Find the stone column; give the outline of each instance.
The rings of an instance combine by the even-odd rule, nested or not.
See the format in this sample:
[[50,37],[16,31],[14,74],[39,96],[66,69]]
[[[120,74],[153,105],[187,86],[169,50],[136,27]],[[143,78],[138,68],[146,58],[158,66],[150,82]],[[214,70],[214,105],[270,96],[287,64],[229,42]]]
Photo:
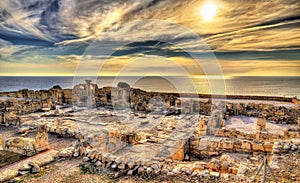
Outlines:
[[198,131],[200,135],[207,135],[208,133],[208,128],[207,123],[204,119],[200,119],[200,121],[198,127]]
[[37,130],[35,138],[36,146],[37,146],[36,149],[38,152],[48,149],[48,133],[47,126],[45,125],[39,125],[36,130]]
[[88,96],[87,101],[88,99],[87,104],[88,108],[91,109],[92,107],[92,103],[91,88],[91,80],[85,80],[85,81],[87,84],[87,91],[88,89],[87,94],[88,92],[87,96],[88,94],[87,98]]
[[265,117],[261,116],[260,116],[257,121],[256,128],[256,130],[261,130],[259,131],[263,130],[266,130],[266,121]]

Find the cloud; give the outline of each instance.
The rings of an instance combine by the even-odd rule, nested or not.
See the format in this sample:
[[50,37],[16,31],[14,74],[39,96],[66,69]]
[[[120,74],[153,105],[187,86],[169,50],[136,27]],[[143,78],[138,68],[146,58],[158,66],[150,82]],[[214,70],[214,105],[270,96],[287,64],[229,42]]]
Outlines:
[[[178,0],[150,0],[140,1],[130,0],[125,2],[120,0],[115,1],[105,0],[24,0],[1,0],[0,5],[0,50],[1,68],[4,62],[13,62],[19,66],[27,64],[48,65],[52,63],[65,64],[67,68],[83,60],[92,64],[105,59],[109,56],[114,62],[111,67],[121,68],[123,61],[142,57],[155,58],[165,57],[162,61],[167,59],[180,60],[184,67],[190,67],[191,55],[206,60],[215,58],[211,56],[212,50],[218,59],[229,62],[223,66],[228,70],[229,64],[234,68],[234,64],[247,65],[247,67],[242,66],[232,71],[239,74],[261,72],[257,67],[257,62],[245,62],[248,60],[252,61],[257,60],[265,63],[269,62],[278,65],[278,60],[283,61],[283,67],[295,74],[295,66],[298,70],[298,65],[292,65],[299,60],[300,40],[300,2],[296,0],[253,1],[239,0],[230,1],[226,0],[213,0],[217,7],[217,15],[210,21],[203,21],[199,11],[205,0],[199,0],[184,1]],[[280,73],[276,66],[276,72],[267,71],[271,74]],[[248,72],[247,68],[256,68]],[[41,68],[37,66],[32,72]],[[261,68],[265,68],[262,63]],[[287,73],[283,69],[282,73]],[[196,74],[196,70],[191,72]]]
[[225,60],[220,60],[220,63],[223,71],[225,75],[232,76],[263,76],[267,75],[276,76],[299,76],[300,74],[300,61],[291,61],[285,62],[279,61],[275,61],[267,60],[269,61],[253,60],[252,61],[248,60],[233,61]]

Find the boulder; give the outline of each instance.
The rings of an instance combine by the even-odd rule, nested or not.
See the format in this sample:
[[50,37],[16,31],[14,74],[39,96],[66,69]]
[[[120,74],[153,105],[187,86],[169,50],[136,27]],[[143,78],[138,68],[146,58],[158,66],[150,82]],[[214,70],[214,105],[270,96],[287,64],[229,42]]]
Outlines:
[[208,163],[208,167],[209,171],[219,172],[221,168],[221,164],[219,160],[215,159],[213,159]]
[[17,176],[19,172],[17,171],[19,170],[5,170],[2,172],[0,172],[0,182],[4,182],[12,179]]
[[249,172],[249,168],[248,167],[244,165],[240,165],[237,172],[237,175],[244,175],[248,170]]
[[4,150],[20,154],[28,156],[31,156],[37,153],[38,152],[36,148],[37,146],[35,140],[30,138],[16,137],[12,137],[7,139],[4,141]]
[[31,170],[32,167],[28,164],[24,164],[22,165],[17,169],[20,171],[26,171]]

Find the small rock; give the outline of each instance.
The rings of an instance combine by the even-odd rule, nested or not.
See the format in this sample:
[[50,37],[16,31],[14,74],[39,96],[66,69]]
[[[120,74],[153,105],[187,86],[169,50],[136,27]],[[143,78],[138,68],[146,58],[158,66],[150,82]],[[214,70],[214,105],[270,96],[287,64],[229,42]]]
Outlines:
[[163,174],[167,174],[168,172],[168,170],[164,168],[164,169],[161,170],[162,175]]
[[135,167],[135,163],[133,161],[129,161],[127,164],[129,168],[129,169],[133,169]]
[[38,166],[34,166],[31,170],[32,173],[39,173],[40,171],[40,167]]
[[28,171],[19,171],[19,174],[22,175],[29,174],[30,172],[30,170],[26,170]]
[[120,177],[121,175],[121,173],[120,172],[116,172],[113,177],[115,178],[115,179]]
[[24,171],[31,170],[32,167],[28,164],[24,164],[20,167],[19,168],[18,170],[20,171]]
[[138,174],[143,174],[144,172],[144,168],[143,167],[139,167],[138,170]]
[[151,167],[148,167],[146,170],[147,174],[151,174],[153,170]]
[[156,164],[152,164],[151,167],[153,170],[157,170],[158,169],[158,165]]
[[149,123],[149,121],[147,120],[142,120],[140,124],[143,125],[145,125]]
[[290,145],[289,144],[285,144],[283,147],[283,149],[287,151],[290,150]]
[[129,170],[127,173],[128,177],[129,176],[133,175],[133,170]]
[[98,161],[94,164],[97,166],[102,166],[102,162]]
[[85,156],[84,158],[83,156],[83,160],[84,162],[88,162],[90,160],[89,157]]
[[291,147],[291,150],[294,151],[298,149],[297,145],[293,144]]
[[39,173],[40,171],[40,167],[37,163],[33,162],[31,162],[28,164],[32,167],[31,172],[34,173]]
[[240,165],[238,169],[238,170],[237,174],[239,175],[243,175],[250,169],[244,165]]
[[153,171],[155,172],[154,173],[155,175],[159,175],[161,171],[158,169]]
[[186,154],[184,158],[185,160],[189,160],[191,158]]
[[218,172],[210,172],[209,175],[213,177],[219,177],[220,175],[220,173]]
[[275,154],[280,153],[280,149],[278,148],[273,148],[273,153],[277,153]]
[[175,174],[180,174],[180,169],[179,168],[175,168],[171,171]]
[[202,171],[202,174],[203,172],[202,176],[206,177],[210,175],[210,172],[207,170]]
[[222,178],[226,180],[229,180],[230,176],[230,174],[226,173],[222,173],[221,175],[221,179]]
[[194,177],[198,176],[198,171],[193,171],[192,174],[193,178]]
[[77,153],[76,151],[73,156],[76,157],[80,156],[79,155],[78,151]]
[[192,173],[192,169],[190,168],[185,168],[184,172],[185,172],[186,175],[191,175]]
[[111,167],[112,162],[107,162],[106,166],[104,167],[108,169],[109,169],[110,165]]
[[168,171],[167,176],[174,176],[174,173],[173,172],[169,172]]
[[113,169],[117,168],[117,166],[114,162],[111,166],[112,170]]
[[115,163],[118,165],[122,163],[122,159],[121,156],[118,156],[117,158],[116,156]]
[[18,129],[18,133],[22,134],[25,133],[31,129],[28,127],[22,127]]
[[124,170],[125,168],[125,164],[121,163],[123,164],[118,165],[118,167],[120,170]]

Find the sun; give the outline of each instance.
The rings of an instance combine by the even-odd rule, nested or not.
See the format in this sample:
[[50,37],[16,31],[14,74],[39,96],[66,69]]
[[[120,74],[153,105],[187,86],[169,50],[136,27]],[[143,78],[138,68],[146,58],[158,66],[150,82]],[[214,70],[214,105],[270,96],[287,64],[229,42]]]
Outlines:
[[202,16],[204,20],[208,21],[212,19],[216,14],[217,12],[217,8],[216,4],[215,4],[211,2],[209,2],[205,3],[201,8],[200,11]]

